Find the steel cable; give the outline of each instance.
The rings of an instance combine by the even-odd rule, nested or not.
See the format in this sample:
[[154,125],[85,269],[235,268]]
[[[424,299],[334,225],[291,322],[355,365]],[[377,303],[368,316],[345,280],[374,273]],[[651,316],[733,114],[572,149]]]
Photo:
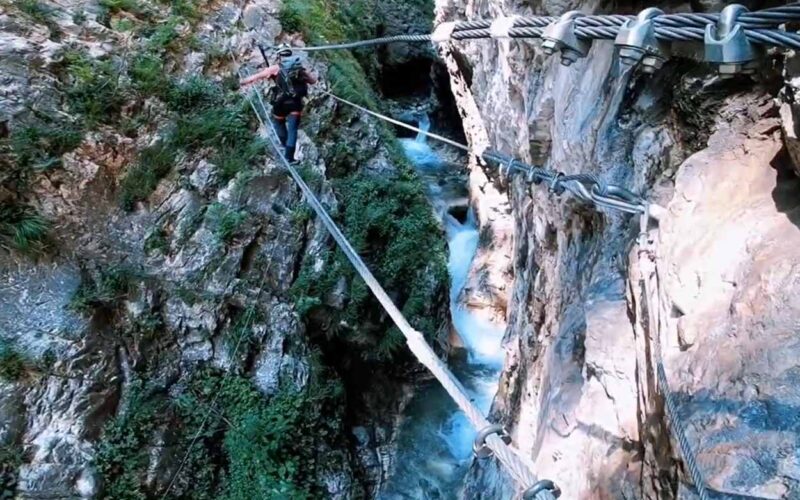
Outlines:
[[[405,337],[409,348],[419,361],[429,369],[468,418],[475,428],[479,430],[489,426],[489,422],[473,404],[462,384],[458,381],[443,361],[438,358],[421,333],[410,325],[330,216],[316,196],[297,171],[281,153],[276,131],[271,123],[267,125],[258,110],[251,96],[247,98],[267,136],[274,152],[301,190],[306,201],[310,205],[347,258]],[[530,470],[499,436],[492,434],[486,438],[486,444],[519,484],[525,489],[537,483],[537,478]],[[260,92],[250,92],[256,95],[264,116],[270,116]],[[555,500],[550,491],[541,491],[535,498],[542,500]],[[238,63],[232,51],[232,57],[238,69]]]
[[[800,21],[800,4],[794,4],[758,11],[742,13],[737,22],[745,29],[745,34],[750,41],[760,44],[800,50],[800,35],[777,28],[786,22]],[[681,42],[704,41],[705,26],[717,23],[720,14],[692,13],[662,14],[654,18],[656,35],[660,40]],[[597,39],[615,39],[621,25],[636,17],[631,15],[605,14],[603,15],[586,15],[575,19],[575,32],[578,37],[590,40]],[[395,43],[418,43],[431,42],[432,34],[407,34],[357,41],[296,48],[296,50],[310,52],[329,50],[351,49]],[[509,38],[541,38],[543,29],[559,19],[551,16],[528,16],[516,18],[509,32]],[[450,37],[454,40],[492,39],[491,27],[493,19],[456,22]]]
[[648,239],[646,231],[649,222],[647,214],[643,214],[640,223],[640,236],[639,247],[640,269],[642,275],[649,328],[652,329],[656,367],[656,378],[665,403],[665,411],[673,432],[678,442],[683,459],[686,464],[695,487],[701,500],[709,500],[704,479],[697,463],[691,446],[686,436],[685,428],[679,417],[678,408],[670,389],[663,365],[663,356],[661,344],[661,326],[658,314],[659,308],[658,282],[655,256],[654,242]]

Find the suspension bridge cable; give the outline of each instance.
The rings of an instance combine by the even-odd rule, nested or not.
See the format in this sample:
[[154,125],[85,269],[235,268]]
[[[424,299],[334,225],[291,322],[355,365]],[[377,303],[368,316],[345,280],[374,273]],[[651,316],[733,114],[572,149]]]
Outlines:
[[[281,153],[280,143],[272,123],[268,125],[259,110],[252,96],[256,96],[265,118],[270,115],[260,92],[256,90],[248,94],[248,100],[258,120],[268,137],[269,142],[275,154],[299,187],[306,201],[310,205],[352,265],[405,337],[409,348],[419,361],[429,369],[477,430],[489,429],[490,423],[474,404],[463,386],[428,344],[422,333],[412,327],[382,287],[302,177]],[[529,488],[539,483],[536,477],[517,452],[513,451],[505,441],[495,432],[485,437],[485,445],[518,483],[525,489]],[[550,490],[545,489],[538,492],[534,498],[541,500],[553,500],[554,496]],[[231,55],[241,78],[238,61],[231,49]]]
[[[753,43],[800,50],[800,34],[779,29],[782,24],[800,21],[800,2],[784,6],[742,13],[737,20],[737,24],[743,27],[745,36]],[[690,13],[661,14],[653,18],[656,37],[663,41],[704,41],[705,26],[717,24],[720,14]],[[598,14],[581,16],[574,19],[576,36],[587,40],[600,39],[614,39],[625,22],[637,18],[631,15]],[[435,32],[430,34],[407,34],[356,41],[295,48],[295,50],[309,52],[357,48],[396,43],[422,43],[434,40]],[[527,16],[514,18],[508,33],[508,38],[541,38],[545,27],[560,19],[550,16]],[[454,40],[471,40],[492,38],[491,26],[496,20],[483,20],[453,22],[447,38]]]
[[521,172],[529,182],[538,183],[545,183],[555,192],[566,190],[580,199],[602,207],[629,213],[642,213],[645,209],[645,201],[640,197],[621,187],[604,183],[597,176],[588,174],[567,175],[527,164],[508,155],[489,149],[479,153],[475,152],[468,146],[429,131],[425,131],[406,123],[369,109],[323,89],[321,93],[330,97],[337,101],[384,121],[402,127],[443,143],[475,155],[487,161],[498,163],[502,172],[506,175],[514,171]]

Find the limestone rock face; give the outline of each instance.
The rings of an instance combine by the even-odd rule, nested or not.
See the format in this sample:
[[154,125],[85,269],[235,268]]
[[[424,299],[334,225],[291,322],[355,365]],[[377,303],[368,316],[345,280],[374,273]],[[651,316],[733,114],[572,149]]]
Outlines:
[[[41,116],[80,124],[81,117],[71,115],[61,80],[69,59],[79,52],[90,64],[101,60],[112,63],[127,86],[129,57],[149,51],[164,57],[164,72],[182,81],[200,75],[217,84],[228,83],[238,69],[230,63],[229,48],[247,73],[264,65],[254,42],[273,44],[290,38],[277,19],[284,2],[272,0],[180,4],[187,8],[198,5],[198,12],[172,16],[172,2],[143,2],[146,12],[133,12],[141,2],[130,2],[121,7],[80,0],[41,1],[0,5],[0,204],[21,200],[50,221],[53,250],[33,259],[0,247],[0,364],[10,344],[25,360],[24,374],[0,365],[0,496],[16,495],[22,498],[92,498],[110,494],[98,466],[109,424],[131,407],[143,378],[148,390],[173,403],[191,395],[192,378],[205,370],[244,376],[267,402],[281,391],[300,392],[319,383],[323,353],[326,332],[308,330],[296,307],[292,287],[304,262],[323,272],[333,245],[320,220],[305,213],[299,190],[275,157],[261,156],[235,175],[224,172],[224,157],[204,148],[184,148],[145,200],[137,199],[129,211],[120,208],[119,196],[126,175],[136,166],[138,151],[164,140],[173,128],[164,96],[123,97],[125,114],[147,122],[91,124],[81,131],[80,145],[58,158],[58,166],[33,173],[24,189],[8,188],[14,159],[7,152],[8,135]],[[387,363],[389,374],[322,412],[322,402],[314,401],[334,431],[315,442],[316,479],[326,498],[361,498],[377,489],[387,475],[392,454],[397,409],[408,396],[409,373]],[[383,176],[397,173],[377,122],[340,108],[313,87],[297,149],[322,203],[336,215],[338,201],[327,168],[342,151],[329,128],[347,128],[360,159],[351,168]],[[146,455],[146,466],[133,481],[154,497],[162,494],[183,457],[185,443],[172,407],[134,444]],[[427,310],[440,319],[446,315],[446,287],[437,282]],[[325,305],[334,310],[347,307],[348,283],[335,286]],[[122,291],[102,289],[105,279],[124,268],[131,278]],[[167,50],[146,45],[154,29],[180,39]],[[394,15],[391,28],[403,33],[422,21]],[[232,235],[223,236],[214,209],[236,222]],[[321,62],[307,61],[324,80],[328,68]],[[249,337],[242,337],[239,319],[249,316]],[[392,60],[402,65],[415,55],[399,54]],[[187,485],[176,484],[171,493],[182,496]]]
[[[505,335],[506,362],[490,418],[509,427],[516,446],[533,461],[537,477],[555,480],[566,498],[691,498],[693,491],[673,424],[664,416],[663,389],[656,382],[655,340],[660,336],[669,387],[706,486],[723,493],[774,498],[798,497],[797,410],[800,393],[796,383],[797,332],[798,200],[794,101],[782,103],[791,94],[796,73],[787,63],[785,91],[778,97],[773,91],[783,82],[721,81],[708,68],[675,59],[650,79],[619,66],[611,43],[595,41],[588,57],[567,68],[544,56],[536,41],[481,41],[453,44],[442,48],[469,142],[477,147],[487,142],[500,151],[566,174],[593,173],[605,181],[625,187],[668,209],[649,233],[656,245],[658,329],[650,322],[641,287],[637,217],[592,208],[568,196],[559,197],[520,178],[497,179],[494,169],[473,165],[473,175],[488,176],[492,189],[472,189],[482,228],[487,228],[495,189],[508,198],[513,222],[507,306],[495,297],[509,324]],[[535,12],[556,15],[570,9],[605,12],[620,10],[617,5],[594,2],[561,3],[472,0],[437,3],[437,21]],[[511,498],[517,486],[493,461],[473,462],[463,498]],[[503,251],[488,262],[504,268]]]

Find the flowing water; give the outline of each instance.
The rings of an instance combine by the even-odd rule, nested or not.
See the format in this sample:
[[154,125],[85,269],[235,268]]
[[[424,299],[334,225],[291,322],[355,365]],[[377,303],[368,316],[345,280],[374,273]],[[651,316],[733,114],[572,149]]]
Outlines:
[[[394,472],[378,496],[383,500],[406,499],[449,499],[458,497],[460,487],[472,457],[471,450],[476,431],[437,381],[431,380],[420,387],[405,411],[398,438],[398,450]],[[465,347],[463,354],[449,364],[452,370],[469,392],[477,406],[484,412],[488,410],[497,387],[497,381],[503,358],[501,346],[502,328],[485,322],[475,316],[465,307],[458,303],[458,296],[466,282],[471,263],[478,246],[478,229],[471,210],[463,223],[447,213],[443,192],[435,181],[436,177],[446,174],[443,163],[420,134],[417,138],[400,140],[407,156],[430,183],[429,196],[441,215],[446,231],[449,251],[448,266],[451,280],[450,305],[452,322]],[[428,130],[430,123],[426,115],[420,122],[420,129]]]

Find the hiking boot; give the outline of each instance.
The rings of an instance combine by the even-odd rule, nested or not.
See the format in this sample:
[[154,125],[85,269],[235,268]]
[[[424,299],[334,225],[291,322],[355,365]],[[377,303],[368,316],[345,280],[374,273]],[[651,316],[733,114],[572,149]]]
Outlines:
[[289,147],[287,146],[285,150],[285,156],[288,162],[293,164],[298,162],[295,158],[295,153],[296,147]]

